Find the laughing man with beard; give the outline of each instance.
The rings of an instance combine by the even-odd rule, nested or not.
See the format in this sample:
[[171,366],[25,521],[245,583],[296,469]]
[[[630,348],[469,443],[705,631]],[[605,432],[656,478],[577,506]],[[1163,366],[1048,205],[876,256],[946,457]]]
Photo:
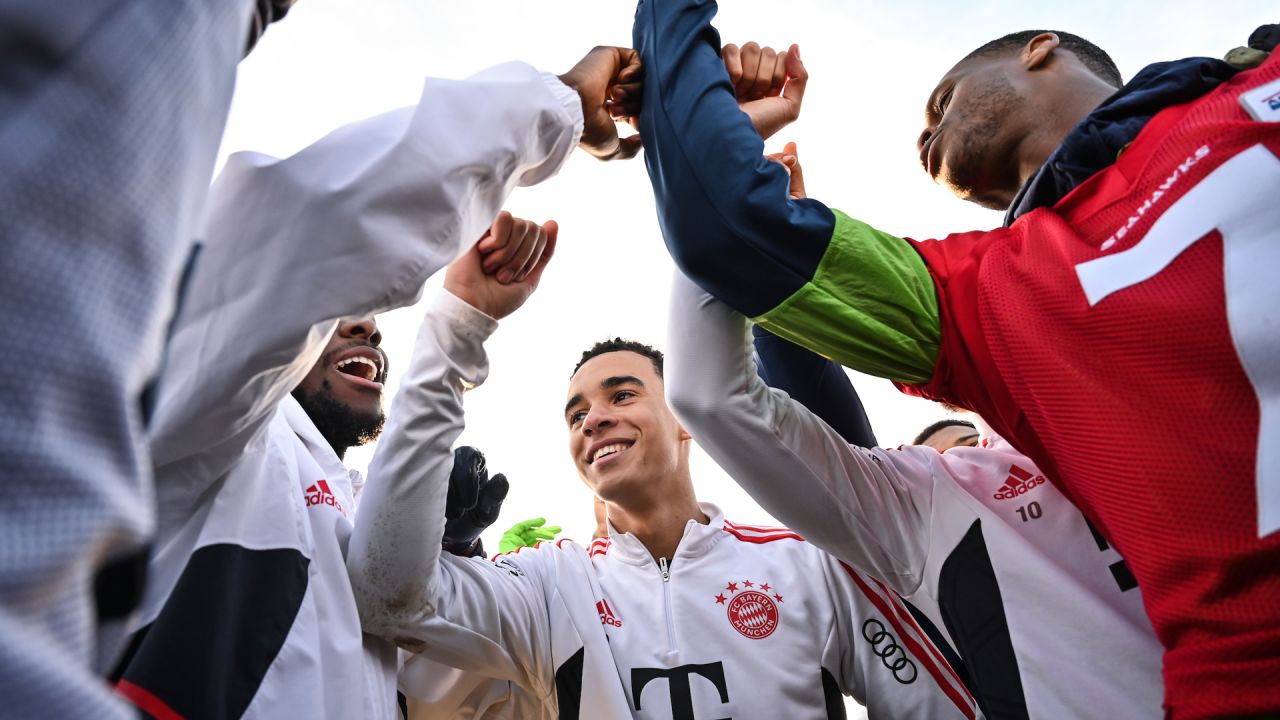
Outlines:
[[[363,477],[342,464],[346,450],[378,439],[384,423],[383,392],[389,369],[376,321],[372,316],[342,320],[292,392],[267,389],[262,398],[267,413],[244,447],[201,497],[188,501],[191,518],[165,534],[154,561],[156,594],[171,588],[163,602],[148,601],[143,627],[132,638],[117,691],[153,717],[396,717],[396,647],[363,634],[345,567],[345,554]],[[537,258],[555,237],[554,222],[543,226],[502,213],[482,243],[509,247],[503,254],[513,258],[531,247]],[[177,472],[160,473],[171,496],[200,478],[198,463],[212,469],[215,457],[205,457]],[[182,508],[171,501],[164,506],[176,514]],[[235,354],[234,346],[219,350]]]
[[383,382],[387,376],[388,360],[380,347],[381,335],[373,319],[340,323],[321,358],[293,391],[292,396],[340,459],[347,448],[362,445],[375,440],[381,432],[385,419],[381,394]]
[[115,689],[150,717],[396,718],[396,652],[393,644],[363,634],[344,563],[359,479],[341,463],[342,450],[377,433],[385,368],[372,315],[415,303],[428,276],[473,247],[484,257],[484,270],[511,282],[529,275],[555,238],[556,226],[520,221],[498,211],[510,191],[554,176],[577,145],[602,159],[630,157],[639,143],[620,140],[609,112],[625,109],[640,68],[629,51],[598,47],[563,76],[551,75],[517,62],[499,65],[465,80],[427,79],[421,103],[347,126],[285,160],[250,152],[232,155],[211,191],[200,251],[172,327],[149,434],[156,479],[156,541],[145,593]]

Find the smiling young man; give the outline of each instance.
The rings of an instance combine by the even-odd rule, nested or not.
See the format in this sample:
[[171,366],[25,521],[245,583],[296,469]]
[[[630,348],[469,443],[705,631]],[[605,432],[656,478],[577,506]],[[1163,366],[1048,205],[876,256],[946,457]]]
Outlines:
[[[976,411],[1058,485],[1130,563],[1165,653],[1166,706],[1176,719],[1280,712],[1280,684],[1251,681],[1280,674],[1280,366],[1275,317],[1280,288],[1268,275],[1280,260],[1280,111],[1270,103],[1280,89],[1280,57],[1245,72],[1210,58],[1192,58],[1149,66],[1122,87],[1104,52],[1072,35],[1045,31],[1014,33],[982,46],[954,66],[930,94],[917,150],[928,173],[965,200],[1008,208],[1007,227],[918,242],[882,231],[810,198],[791,199],[785,169],[764,159],[762,137],[798,116],[806,75],[797,51],[770,55],[769,80],[756,84],[763,61],[742,62],[746,82],[731,84],[711,21],[717,3],[691,0],[642,0],[637,11],[633,41],[647,67],[640,125],[666,243],[684,272],[700,286],[762,326],[854,369],[895,380],[904,391]],[[1156,422],[1164,433],[1142,432]]]
[[542,703],[537,717],[584,719],[732,717],[739,718],[844,718],[843,694],[854,696],[877,718],[971,718],[978,715],[969,694],[890,591],[820,552],[786,529],[736,525],[695,496],[689,468],[690,438],[665,404],[661,354],[643,344],[619,340],[601,343],[584,353],[570,380],[564,414],[571,457],[583,481],[607,506],[609,534],[585,547],[565,539],[501,556],[495,562],[439,554],[450,445],[463,429],[462,392],[483,382],[488,368],[483,344],[501,320],[525,301],[515,287],[497,286],[464,258],[450,268],[442,295],[424,322],[413,363],[369,472],[387,480],[368,484],[347,559],[365,631],[390,639],[430,661],[519,687],[518,698]]

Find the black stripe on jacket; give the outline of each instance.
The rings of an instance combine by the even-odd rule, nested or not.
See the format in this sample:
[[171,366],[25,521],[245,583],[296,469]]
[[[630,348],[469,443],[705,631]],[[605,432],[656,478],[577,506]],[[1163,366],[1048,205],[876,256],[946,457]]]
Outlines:
[[307,588],[309,559],[294,549],[252,550],[231,543],[201,547],[192,556],[157,619],[135,635],[121,664],[123,681],[143,690],[184,718],[238,718],[244,714],[285,641],[299,611]]

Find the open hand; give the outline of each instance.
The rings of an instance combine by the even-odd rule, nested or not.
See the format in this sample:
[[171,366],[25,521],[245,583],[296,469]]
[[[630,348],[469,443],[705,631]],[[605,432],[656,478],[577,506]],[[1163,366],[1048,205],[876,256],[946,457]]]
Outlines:
[[722,56],[741,109],[748,114],[757,132],[766,139],[799,117],[808,75],[800,57],[798,45],[793,44],[788,51],[781,52],[750,42],[741,47],[731,44],[724,46]]
[[601,160],[624,159],[634,157],[641,148],[639,134],[619,138],[616,120],[627,120],[638,116],[642,89],[642,68],[639,56],[633,49],[600,46],[593,49],[568,72],[560,76],[560,80],[577,92],[581,99],[584,122],[584,129],[580,142],[581,147]]
[[505,553],[513,551],[523,547],[534,547],[540,542],[553,540],[561,530],[561,526],[545,526],[546,518],[535,518],[517,523],[507,530],[501,538],[498,552]]
[[445,550],[453,554],[468,557],[483,554],[483,549],[479,542],[479,535],[498,518],[502,504],[509,490],[509,485],[504,475],[500,474],[489,476],[484,455],[476,448],[469,446],[460,446],[454,450],[454,464],[450,475],[445,513],[446,521],[442,545]]

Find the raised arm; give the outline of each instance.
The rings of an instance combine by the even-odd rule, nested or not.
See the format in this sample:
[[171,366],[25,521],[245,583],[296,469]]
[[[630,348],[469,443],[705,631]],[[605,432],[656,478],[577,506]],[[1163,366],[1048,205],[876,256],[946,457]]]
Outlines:
[[[448,482],[454,459],[451,447],[464,427],[462,393],[484,381],[488,367],[483,344],[501,317],[518,307],[537,284],[549,253],[524,281],[503,285],[482,272],[479,251],[473,250],[453,264],[446,279],[446,289],[423,321],[408,374],[392,405],[388,422],[372,462],[348,551],[348,568],[364,630],[449,665],[548,692],[552,676],[548,621],[542,587],[555,580],[542,577],[534,566],[515,573],[482,559],[441,556]],[[553,249],[555,228],[548,224],[549,248]]]
[[678,418],[708,454],[767,511],[820,548],[881,579],[906,596],[919,588],[928,547],[935,452],[867,450],[850,446],[832,428],[782,392],[768,388],[760,378],[752,360],[750,335],[745,317],[677,274],[673,284],[666,379],[668,399]]
[[[789,199],[787,174],[781,166],[763,159],[763,141],[741,109],[719,52],[719,36],[710,24],[717,3],[697,0],[641,0],[632,37],[646,68],[640,128],[664,237],[677,264],[700,286],[779,336],[793,340],[851,368],[899,381],[920,382],[931,377],[939,346],[939,318],[934,287],[922,260],[906,241],[863,224],[812,199]],[[794,75],[799,59],[794,58],[788,73]]]
[[756,324],[752,329],[759,375],[771,387],[783,391],[824,421],[849,444],[865,448],[874,448],[878,444],[864,407],[851,381],[839,365],[799,345],[770,333]]
[[538,182],[556,172],[574,146],[583,124],[577,96],[563,84],[522,64],[501,65],[464,81],[428,79],[420,104],[345,127],[283,161],[254,153],[234,154],[212,189],[201,254],[175,324],[152,434],[153,457],[159,467],[236,438],[260,424],[314,363],[339,317],[367,315],[413,303],[426,279],[481,236],[513,186]]
[[419,104],[345,127],[283,161],[253,152],[233,155],[212,190],[201,253],[174,324],[151,435],[153,458],[158,467],[185,461],[190,477],[216,477],[221,470],[316,361],[339,317],[368,315],[413,303],[428,277],[451,261],[486,231],[512,187],[537,183],[555,174],[577,143],[599,157],[624,157],[634,150],[619,142],[606,106],[611,86],[635,87],[639,64],[630,50],[598,47],[561,78],[516,62],[497,66],[465,80],[428,79]]
[[[752,325],[759,374],[768,386],[784,391],[822,419],[852,445],[870,448],[878,445],[863,405],[847,375],[839,365],[806,348],[771,333],[759,325]],[[782,153],[769,154],[767,158],[783,165],[789,174],[789,196],[795,200],[807,197],[802,168],[795,143],[787,143]],[[743,52],[730,45],[724,48],[726,68],[730,70],[730,80],[742,73],[733,69],[741,65]],[[746,102],[742,108],[750,114],[752,104],[770,102],[768,97]],[[762,122],[753,116],[753,122],[759,130]],[[763,58],[758,65],[765,68],[768,64]],[[758,87],[752,87],[752,93],[759,93]]]

